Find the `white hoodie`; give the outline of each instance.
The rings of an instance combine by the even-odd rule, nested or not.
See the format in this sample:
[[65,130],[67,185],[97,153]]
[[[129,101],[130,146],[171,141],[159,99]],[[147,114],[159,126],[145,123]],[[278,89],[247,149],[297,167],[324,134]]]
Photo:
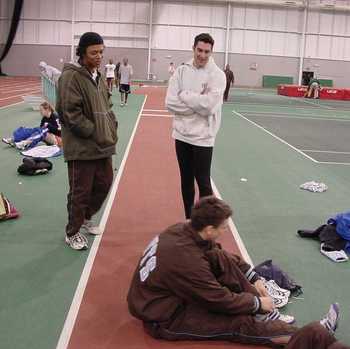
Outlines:
[[[203,68],[196,68],[193,64],[193,59],[185,64],[178,67],[169,82],[166,98],[166,106],[170,113],[174,114],[173,129],[172,136],[176,139],[194,145],[212,147],[215,142],[215,137],[219,129],[221,121],[221,109],[223,101],[223,95],[226,85],[226,77],[224,73],[215,63],[211,56],[208,62]],[[207,87],[207,93],[200,94]]]

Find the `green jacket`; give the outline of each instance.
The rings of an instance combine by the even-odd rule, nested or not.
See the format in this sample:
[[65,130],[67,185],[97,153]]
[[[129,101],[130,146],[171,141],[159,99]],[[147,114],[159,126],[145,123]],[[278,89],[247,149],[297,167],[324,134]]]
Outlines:
[[95,82],[87,69],[77,64],[65,64],[62,74],[58,82],[58,87],[56,109],[59,115],[62,126],[62,139],[64,155],[66,161],[75,160],[91,160],[105,158],[109,157],[115,153],[115,146],[118,140],[117,133],[118,123],[112,109],[112,104],[110,100],[106,86],[99,73]]
[[314,78],[312,78],[309,82],[309,86],[308,84],[309,88],[314,82],[318,83],[319,86],[320,84],[320,83],[318,79]]

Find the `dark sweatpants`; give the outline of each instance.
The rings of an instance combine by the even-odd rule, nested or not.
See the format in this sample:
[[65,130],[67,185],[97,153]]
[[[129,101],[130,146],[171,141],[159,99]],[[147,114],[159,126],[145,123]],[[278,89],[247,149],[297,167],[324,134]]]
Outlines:
[[90,219],[101,207],[108,194],[110,188],[113,181],[112,157],[94,160],[80,160],[68,161],[69,192],[67,196],[68,223],[66,227],[66,232],[67,236],[72,236],[78,232],[85,219]]
[[187,219],[190,218],[192,207],[194,203],[195,191],[195,185],[194,180],[196,180],[199,190],[199,197],[209,196],[213,194],[211,185],[210,174],[213,147],[209,147],[197,146],[177,140],[175,142],[176,153],[180,170],[182,195],[185,211],[185,215]]
[[231,83],[231,82],[227,84],[224,92],[223,99],[225,101],[229,100],[228,99],[230,89]]
[[[162,338],[168,340],[227,340],[235,342],[250,344],[272,345],[272,338],[277,337],[290,336],[298,330],[297,328],[279,320],[266,322],[257,321],[254,315],[232,315],[212,312],[197,304],[184,304],[174,315],[172,319],[165,323],[144,323],[146,331],[155,338]],[[252,286],[238,266],[233,261],[226,252],[218,250],[207,256],[218,281],[224,286],[237,293],[248,292],[258,296],[257,290]]]
[[[275,345],[270,342],[264,342],[261,337],[257,343],[252,336],[246,337],[246,341],[244,343],[268,345],[276,348],[295,349],[350,349],[350,347],[343,344],[337,341],[334,336],[330,334],[328,330],[318,322],[315,322],[303,327],[295,332],[287,345]],[[186,329],[184,333],[180,333],[163,328],[158,324],[145,324],[146,331],[154,337],[170,340],[218,340],[237,341],[242,342],[236,334],[232,332],[203,335],[204,330],[212,330],[201,327],[202,331],[201,334],[189,333],[190,328]],[[227,320],[228,324],[227,326],[229,329],[229,316]],[[218,319],[210,318],[214,321]]]

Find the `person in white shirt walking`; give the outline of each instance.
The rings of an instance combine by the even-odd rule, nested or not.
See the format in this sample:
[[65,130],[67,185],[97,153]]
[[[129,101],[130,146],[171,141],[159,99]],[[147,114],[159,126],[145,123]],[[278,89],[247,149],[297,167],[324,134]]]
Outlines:
[[198,185],[200,197],[212,195],[210,175],[212,155],[215,138],[221,124],[221,110],[226,82],[225,74],[215,63],[211,56],[214,43],[213,37],[206,33],[202,33],[195,37],[193,48],[194,56],[190,61],[178,67],[169,82],[166,98],[166,105],[169,111],[174,115],[172,136],[175,140],[175,147],[180,170],[182,194],[186,218],[190,217],[192,207],[194,203],[195,191],[194,180]]
[[119,87],[119,91],[121,95],[121,106],[127,105],[128,93],[129,95],[130,91],[131,78],[133,74],[133,70],[132,66],[128,63],[128,59],[124,58],[119,70],[120,83]]
[[115,77],[114,72],[116,68],[116,65],[114,64],[112,59],[109,59],[109,63],[105,65],[105,71],[107,83],[108,89],[111,94],[113,89],[113,85],[114,77]]

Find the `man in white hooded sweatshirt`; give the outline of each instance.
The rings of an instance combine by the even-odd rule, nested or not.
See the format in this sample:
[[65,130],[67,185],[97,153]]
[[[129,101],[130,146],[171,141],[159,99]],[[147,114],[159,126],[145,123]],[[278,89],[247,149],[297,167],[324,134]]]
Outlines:
[[191,210],[194,203],[195,192],[194,179],[197,183],[200,197],[213,195],[210,178],[210,174],[212,155],[215,138],[220,126],[223,95],[226,85],[226,78],[224,73],[215,63],[211,56],[214,43],[213,37],[206,33],[202,33],[195,37],[193,48],[194,56],[190,61],[178,67],[169,82],[166,98],[166,105],[170,113],[174,114],[173,129],[172,135],[175,140],[176,151],[181,177],[181,186],[186,218],[190,218]]

